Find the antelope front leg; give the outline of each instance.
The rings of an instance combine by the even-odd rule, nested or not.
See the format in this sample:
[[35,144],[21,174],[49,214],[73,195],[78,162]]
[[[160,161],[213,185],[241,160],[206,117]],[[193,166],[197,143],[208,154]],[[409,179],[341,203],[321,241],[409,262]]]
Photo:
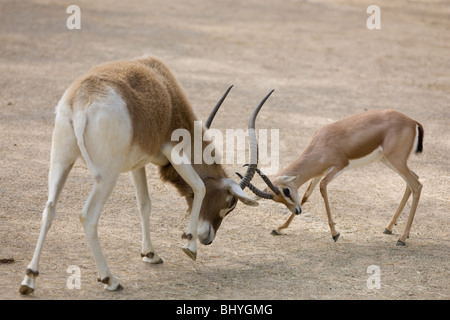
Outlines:
[[164,262],[158,255],[155,251],[150,238],[149,220],[151,209],[151,201],[149,195],[145,167],[131,171],[132,180],[136,190],[136,195],[138,206],[139,211],[141,219],[142,235],[142,247],[141,256],[143,261],[148,263],[155,264],[159,264]]
[[190,185],[193,190],[194,196],[191,213],[186,232],[182,234],[182,239],[188,240],[182,248],[183,250],[191,259],[196,260],[197,252],[197,233],[199,216],[204,196],[205,196],[206,190],[204,183],[192,166],[189,159],[184,154],[181,158],[179,157],[174,161],[171,154],[172,150],[172,145],[164,145],[161,149],[161,151],[169,160],[174,168],[186,182]]
[[[201,207],[206,191],[204,184],[200,177],[195,172],[190,165],[187,166],[190,168],[181,168],[179,172],[177,166],[175,168],[185,180],[193,189],[194,194],[194,198],[191,213],[186,232],[182,235],[182,239],[188,240],[182,249],[187,255],[194,260],[196,260],[197,252],[197,233],[199,216]],[[186,177],[182,175],[188,173]],[[190,172],[191,168],[193,172]]]

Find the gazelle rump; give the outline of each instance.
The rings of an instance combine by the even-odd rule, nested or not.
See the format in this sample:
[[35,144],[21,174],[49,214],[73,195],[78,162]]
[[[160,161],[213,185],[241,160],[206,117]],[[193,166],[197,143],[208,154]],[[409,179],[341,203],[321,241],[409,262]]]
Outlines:
[[[379,160],[386,164],[392,170],[401,176],[406,183],[406,189],[399,206],[383,233],[392,234],[392,229],[396,222],[411,194],[413,198],[408,220],[404,231],[398,239],[397,245],[405,245],[406,240],[409,236],[411,227],[420,197],[422,186],[416,174],[408,168],[407,161],[412,151],[416,153],[422,152],[424,131],[420,123],[395,110],[387,109],[368,111],[354,115],[327,125],[318,130],[312,137],[303,152],[291,163],[285,168],[281,170],[270,179],[263,177],[268,187],[264,190],[260,190],[250,183],[249,188],[259,197],[273,200],[287,206],[292,212],[287,221],[271,232],[275,235],[280,234],[281,230],[287,228],[296,214],[301,213],[301,208],[320,181],[320,191],[324,201],[329,225],[332,237],[336,242],[340,234],[336,229],[331,214],[327,193],[327,185],[345,171]],[[298,188],[310,180],[311,181],[301,201],[298,192]]]
[[[149,263],[162,263],[161,259],[155,251],[150,239],[149,220],[151,205],[147,184],[145,165],[150,162],[160,167],[161,178],[172,183],[187,201],[190,211],[190,216],[186,231],[182,237],[187,240],[182,250],[195,261],[197,249],[197,237],[202,244],[210,244],[214,239],[223,218],[235,208],[238,200],[247,205],[256,206],[257,202],[248,197],[243,190],[254,175],[256,164],[247,170],[246,177],[239,183],[229,178],[221,164],[193,164],[190,158],[180,163],[172,161],[172,148],[171,133],[178,128],[187,129],[193,137],[194,123],[197,119],[179,84],[166,66],[157,59],[149,57],[108,63],[93,68],[86,74],[76,79],[63,95],[57,106],[53,133],[48,186],[48,199],[42,215],[41,228],[35,251],[19,291],[23,295],[34,291],[36,277],[39,273],[39,261],[44,241],[55,214],[55,207],[69,172],[77,159],[81,157],[94,180],[94,186],[80,215],[80,219],[97,266],[99,279],[109,291],[122,288],[119,282],[110,271],[100,246],[97,227],[101,211],[121,172],[130,171],[136,194],[142,229],[142,260]],[[231,88],[230,87],[211,113],[204,132],[208,129],[215,114]],[[250,144],[257,145],[255,132],[249,129]],[[253,112],[249,124],[254,126],[257,112]],[[258,112],[265,100],[254,110]],[[210,144],[203,142],[203,149]]]

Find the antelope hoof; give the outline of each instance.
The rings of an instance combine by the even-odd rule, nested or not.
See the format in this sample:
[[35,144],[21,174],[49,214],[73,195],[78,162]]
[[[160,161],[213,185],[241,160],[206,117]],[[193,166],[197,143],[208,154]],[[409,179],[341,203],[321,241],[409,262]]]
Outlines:
[[275,236],[280,235],[281,235],[281,233],[274,229],[275,230],[272,230],[270,234]]
[[388,235],[392,234],[392,231],[391,231],[386,228],[385,229],[383,232],[385,234],[390,234]]
[[104,289],[108,290],[109,291],[119,291],[124,289],[122,285],[120,285],[120,284],[114,276],[111,277],[113,278],[107,277],[106,277],[102,279],[98,278],[97,281],[102,283],[105,284]]
[[110,291],[120,291],[124,289],[124,288],[120,283],[116,285],[115,288],[110,288],[109,286],[105,286],[105,290],[106,289]]
[[196,252],[192,252],[189,248],[183,247],[182,249],[184,253],[190,257],[191,259],[195,261],[197,256],[197,253]]
[[19,293],[23,295],[28,295],[34,292],[35,288],[35,280],[39,273],[38,271],[33,271],[32,269],[28,268],[26,270],[26,275],[23,280],[19,289]]
[[162,264],[163,262],[163,260],[156,254],[152,252],[150,252],[146,254],[142,254],[141,252],[142,261],[147,262],[145,263],[156,264]]
[[19,289],[19,293],[22,295],[28,295],[34,292],[34,288],[30,287],[27,285],[21,285]]
[[396,245],[399,246],[406,246],[406,243],[404,241],[398,240]]
[[333,236],[332,237],[334,241],[334,242],[338,242],[337,241],[340,235],[340,233],[337,234]]

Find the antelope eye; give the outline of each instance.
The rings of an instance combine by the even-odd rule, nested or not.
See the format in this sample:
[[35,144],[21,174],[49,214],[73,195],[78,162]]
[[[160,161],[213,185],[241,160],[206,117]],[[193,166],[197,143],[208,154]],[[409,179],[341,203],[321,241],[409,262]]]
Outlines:
[[288,188],[284,188],[283,191],[284,196],[289,198],[290,196],[290,189]]

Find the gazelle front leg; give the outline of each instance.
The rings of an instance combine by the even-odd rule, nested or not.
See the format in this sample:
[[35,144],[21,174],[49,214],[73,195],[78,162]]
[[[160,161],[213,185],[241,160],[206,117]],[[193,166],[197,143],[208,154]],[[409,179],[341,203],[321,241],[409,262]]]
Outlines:
[[205,196],[206,190],[204,183],[192,166],[189,159],[184,154],[179,161],[174,161],[171,154],[172,150],[172,146],[170,144],[166,144],[161,148],[161,152],[165,155],[175,169],[185,181],[193,189],[194,197],[189,221],[188,223],[187,230],[182,236],[182,238],[188,240],[182,249],[187,255],[194,260],[196,260],[197,252],[197,232],[199,216],[204,196]]
[[332,218],[327,193],[327,184],[331,182],[338,174],[342,169],[338,167],[332,167],[328,174],[322,180],[320,184],[320,191],[322,195],[324,201],[329,225],[333,240],[336,242],[338,239],[340,235],[340,233],[336,231],[335,226],[335,224]]
[[[314,190],[320,180],[321,180],[322,176],[320,176],[312,179],[303,197],[301,203],[301,207],[306,202]],[[290,224],[296,215],[296,214],[292,213],[291,214],[287,220],[281,225],[277,228],[273,230],[272,230],[271,234],[274,235],[281,235],[281,231],[282,229],[286,229]]]
[[[311,195],[314,190],[322,177],[323,176],[319,176],[312,179],[311,178],[311,182],[305,192],[302,199],[301,206],[306,202]],[[291,214],[283,224],[277,228],[273,230],[270,234],[276,236],[281,234],[281,230],[285,229],[289,226],[296,215],[295,213],[291,213]]]
[[151,210],[151,201],[149,195],[147,183],[145,167],[140,168],[131,172],[132,179],[136,190],[136,194],[139,212],[141,217],[142,235],[142,247],[141,256],[143,261],[154,264],[158,264],[163,263],[163,260],[157,255],[151,242],[149,226],[149,218]]

